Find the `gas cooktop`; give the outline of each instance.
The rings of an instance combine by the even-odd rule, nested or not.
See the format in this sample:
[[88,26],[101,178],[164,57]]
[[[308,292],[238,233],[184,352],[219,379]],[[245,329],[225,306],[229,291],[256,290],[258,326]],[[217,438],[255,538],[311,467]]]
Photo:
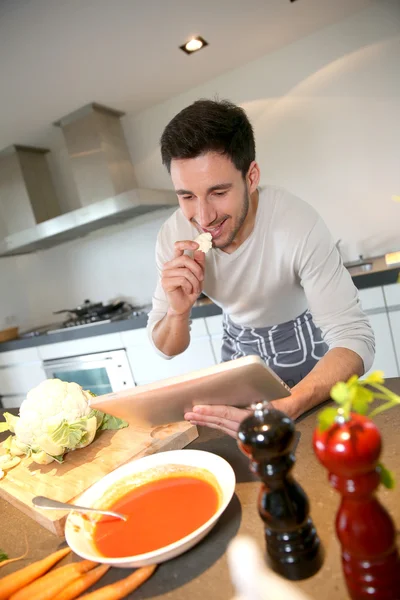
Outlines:
[[103,304],[91,305],[90,308],[87,300],[83,306],[76,309],[63,311],[57,311],[55,314],[66,312],[69,316],[63,321],[41,326],[21,333],[19,337],[24,338],[57,333],[70,329],[74,329],[103,324],[121,320],[132,319],[147,315],[151,307],[147,306],[139,307],[135,307],[127,303],[122,303],[105,306]]

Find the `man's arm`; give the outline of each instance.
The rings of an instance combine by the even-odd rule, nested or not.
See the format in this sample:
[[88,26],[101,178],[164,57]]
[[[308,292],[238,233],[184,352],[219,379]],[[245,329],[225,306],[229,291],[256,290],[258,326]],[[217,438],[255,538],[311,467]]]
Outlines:
[[189,317],[190,313],[179,315],[167,313],[155,326],[152,333],[152,338],[155,345],[164,355],[171,357],[175,356],[185,351],[189,345],[190,341],[190,334]]
[[272,403],[274,407],[288,414],[291,418],[295,419],[308,410],[329,399],[331,388],[339,381],[345,381],[355,374],[359,376],[363,375],[364,371],[363,361],[358,354],[346,348],[333,348],[317,363],[309,374],[292,389],[292,393],[290,397],[274,401]]
[[[205,254],[198,250],[198,243],[191,241],[180,241],[175,243],[173,259],[163,263],[157,250],[157,264],[160,274],[156,292],[153,298],[153,310],[149,317],[149,329],[152,342],[158,351],[166,358],[170,358],[184,352],[190,343],[190,315],[192,307],[201,292],[204,278]],[[158,314],[164,309],[164,314],[156,322],[154,326],[151,322],[154,313]],[[193,257],[186,255],[184,251],[193,251]]]
[[[305,412],[316,406],[329,398],[331,388],[336,383],[347,379],[354,374],[362,375],[364,371],[363,362],[358,354],[345,348],[334,348],[328,352],[314,367],[310,373],[298,384],[292,390],[291,396],[270,402],[275,408],[286,413],[290,418],[295,419]],[[196,425],[218,429],[231,436],[236,437],[239,426],[242,420],[251,413],[251,411],[230,406],[204,405],[198,405],[185,414],[185,419]]]

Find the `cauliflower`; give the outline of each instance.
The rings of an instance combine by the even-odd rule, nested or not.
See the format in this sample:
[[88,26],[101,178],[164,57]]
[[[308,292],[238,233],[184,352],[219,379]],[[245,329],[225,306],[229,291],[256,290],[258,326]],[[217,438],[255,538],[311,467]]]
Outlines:
[[90,408],[89,401],[93,394],[82,389],[78,384],[66,382],[56,379],[49,379],[40,384],[28,393],[20,408],[19,418],[8,413],[4,414],[6,422],[0,424],[0,432],[8,430],[15,434],[15,438],[8,442],[6,448],[11,455],[24,454],[31,456],[34,461],[40,464],[47,464],[55,460],[62,462],[64,455],[67,451],[85,447],[92,442],[98,429],[117,429],[128,426],[124,421]]

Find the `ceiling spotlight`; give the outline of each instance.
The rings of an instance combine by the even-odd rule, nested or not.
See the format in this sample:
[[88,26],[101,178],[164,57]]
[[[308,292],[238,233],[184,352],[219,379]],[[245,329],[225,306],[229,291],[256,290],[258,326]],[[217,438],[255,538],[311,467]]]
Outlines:
[[181,46],[180,47],[181,50],[188,54],[192,54],[208,45],[208,44],[202,37],[198,36],[193,38],[192,38],[187,42]]

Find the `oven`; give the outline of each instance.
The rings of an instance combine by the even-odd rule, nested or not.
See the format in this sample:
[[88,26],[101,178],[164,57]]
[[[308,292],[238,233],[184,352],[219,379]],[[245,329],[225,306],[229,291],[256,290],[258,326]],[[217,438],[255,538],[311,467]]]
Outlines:
[[125,349],[91,354],[44,361],[44,368],[47,378],[56,378],[68,382],[74,382],[80,385],[84,390],[88,390],[97,395],[101,395],[118,391],[135,386],[135,384]]

